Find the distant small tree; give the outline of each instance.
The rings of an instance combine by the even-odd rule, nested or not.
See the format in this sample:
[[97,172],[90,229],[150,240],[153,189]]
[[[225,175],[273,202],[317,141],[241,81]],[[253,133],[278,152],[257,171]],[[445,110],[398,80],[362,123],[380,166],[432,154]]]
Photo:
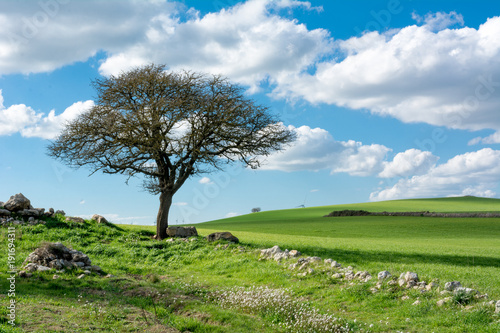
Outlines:
[[254,213],[260,212],[261,210],[261,208],[259,207],[254,207],[256,208],[252,208],[251,212]]
[[144,188],[154,194],[160,194],[160,205],[156,221],[158,239],[165,238],[168,225],[168,215],[173,196],[190,176],[216,171],[233,162],[240,161],[252,168],[260,167],[257,157],[280,150],[295,139],[295,134],[280,123],[267,107],[259,105],[245,96],[243,88],[218,75],[210,75],[191,72],[168,72],[164,65],[151,64],[108,78],[97,79],[93,84],[97,92],[95,106],[66,125],[61,134],[48,146],[48,154],[71,166],[91,168],[91,174],[100,171],[109,174],[123,174],[129,177],[140,175],[145,177]]

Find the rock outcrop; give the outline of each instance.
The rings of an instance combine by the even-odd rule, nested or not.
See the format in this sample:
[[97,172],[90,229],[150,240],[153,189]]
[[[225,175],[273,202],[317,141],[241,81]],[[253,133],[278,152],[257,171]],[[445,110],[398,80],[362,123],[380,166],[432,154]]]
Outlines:
[[186,238],[194,236],[198,236],[198,234],[196,228],[191,226],[189,227],[183,227],[177,226],[179,227],[168,227],[166,230],[167,236],[171,237],[175,237]]
[[109,222],[102,216],[97,214],[94,214],[91,219],[92,220],[96,221],[97,223],[101,223],[105,224]]
[[64,215],[64,211],[58,211],[54,212],[54,208],[50,208],[47,212],[44,208],[34,208],[31,204],[30,200],[21,193],[11,196],[7,202],[0,202],[0,225],[10,224],[15,225],[25,224],[27,223],[32,225],[40,223],[44,223],[44,221],[37,219],[44,217],[53,217],[55,213]]
[[219,240],[224,240],[235,243],[239,243],[239,239],[233,235],[229,232],[216,232],[207,236],[207,240],[210,242],[216,241]]
[[102,271],[100,267],[92,264],[90,258],[85,254],[80,251],[69,249],[61,243],[46,243],[28,255],[22,265],[22,271],[20,272],[20,276],[26,276],[27,272],[42,271],[48,271],[52,269],[60,270],[67,269],[79,268],[85,271],[101,272]]
[[5,203],[3,205],[4,208],[12,212],[17,212],[25,209],[29,209],[32,208],[30,200],[25,197],[21,192],[10,197],[10,199]]

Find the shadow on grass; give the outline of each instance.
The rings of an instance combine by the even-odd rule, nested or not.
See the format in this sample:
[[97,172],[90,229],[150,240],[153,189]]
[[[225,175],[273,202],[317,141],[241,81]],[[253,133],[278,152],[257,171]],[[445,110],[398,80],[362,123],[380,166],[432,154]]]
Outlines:
[[310,256],[319,256],[325,258],[331,258],[340,262],[351,262],[357,264],[363,264],[373,262],[389,262],[393,264],[438,264],[459,266],[468,267],[476,266],[485,267],[500,267],[500,258],[485,257],[479,256],[453,255],[442,255],[419,253],[405,253],[373,251],[350,250],[336,249],[328,249],[310,246],[301,246],[298,250]]

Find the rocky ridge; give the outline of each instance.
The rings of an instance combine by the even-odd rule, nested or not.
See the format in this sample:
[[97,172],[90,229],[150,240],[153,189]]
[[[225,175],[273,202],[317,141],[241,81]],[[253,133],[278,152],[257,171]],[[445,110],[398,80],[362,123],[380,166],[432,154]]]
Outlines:
[[[421,281],[417,273],[408,271],[402,273],[398,276],[393,275],[389,271],[385,270],[377,273],[377,281],[374,286],[369,290],[373,293],[378,293],[384,288],[400,288],[404,290],[414,289],[424,293],[433,291],[440,297],[436,302],[437,306],[442,306],[448,303],[454,302],[465,305],[475,300],[485,300],[484,304],[495,307],[495,313],[500,313],[500,300],[496,301],[491,300],[487,302],[488,294],[482,294],[475,289],[462,287],[461,283],[457,281],[452,281],[446,282],[443,287],[435,280],[427,282]],[[368,271],[357,271],[352,266],[344,267],[339,263],[331,258],[325,259],[316,256],[310,257],[301,257],[300,251],[294,250],[281,250],[277,245],[270,248],[260,250],[260,256],[259,260],[275,260],[280,264],[295,272],[298,277],[304,277],[308,275],[321,274],[325,274],[334,279],[344,281],[349,285],[353,285],[356,283],[367,283],[374,278]],[[417,305],[421,303],[418,298],[412,305]],[[411,297],[406,295],[400,299],[407,300]],[[288,261],[297,258],[295,262]]]
[[[49,218],[58,215],[66,216],[66,213],[62,210],[54,210],[54,208],[50,208],[47,210],[44,208],[34,208],[29,199],[25,197],[21,192],[10,197],[7,202],[0,201],[0,226],[13,225],[30,225],[45,224],[44,218]],[[67,216],[65,221],[79,223],[85,223],[84,219],[80,217]],[[99,223],[109,223],[102,215],[94,214],[91,219],[96,221]]]
[[[80,251],[68,248],[58,241],[57,243],[46,243],[41,246],[31,253],[28,256],[23,263],[19,272],[19,277],[30,277],[34,271],[45,271],[56,270],[56,272],[60,274],[65,272],[65,270],[79,269],[84,272],[77,278],[82,278],[93,273],[102,274],[102,269],[96,265],[92,265],[90,258],[85,254]],[[54,279],[59,278],[59,275],[54,275]]]

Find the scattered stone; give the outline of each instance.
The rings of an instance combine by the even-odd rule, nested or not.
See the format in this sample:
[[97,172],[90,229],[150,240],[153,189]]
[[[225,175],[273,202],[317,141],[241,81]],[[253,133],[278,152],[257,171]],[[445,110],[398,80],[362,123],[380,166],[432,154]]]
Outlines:
[[453,294],[455,295],[464,294],[468,296],[478,295],[478,291],[470,288],[458,287],[453,290]]
[[450,282],[446,282],[444,287],[446,291],[454,291],[456,289],[461,287],[461,283],[458,281],[452,281]]
[[85,277],[86,275],[87,274],[82,274],[78,276],[77,279],[81,279]]
[[84,270],[83,273],[87,275],[91,275],[92,274],[90,270]]
[[46,271],[48,271],[52,268],[46,267],[48,266],[38,265],[37,270],[38,271],[43,271],[41,272]]
[[333,261],[333,259],[324,259],[324,264],[328,265],[332,265],[331,264]]
[[340,279],[344,276],[340,273],[336,273],[332,275],[332,277],[338,279]]
[[418,279],[418,274],[413,272],[406,272],[405,276],[404,274],[404,280],[405,278],[406,282],[413,281],[418,282],[419,278]]
[[414,303],[411,304],[415,306],[416,305],[422,304],[421,303],[421,301],[417,299]]
[[437,306],[439,307],[443,306],[446,302],[447,301],[443,299],[438,301],[437,302]]
[[309,274],[313,274],[315,272],[313,268],[308,268],[307,273]]
[[331,267],[334,268],[341,268],[341,264],[336,261],[334,261],[331,263]]
[[38,265],[34,263],[30,263],[28,264],[24,267],[26,271],[30,272],[34,272],[35,271],[38,269]]
[[372,277],[368,271],[358,271],[354,276],[354,278],[358,279],[364,282],[366,282],[372,279]]
[[168,227],[166,230],[167,235],[170,237],[176,237],[185,238],[195,236],[199,236],[195,227],[189,226],[191,227]]
[[80,251],[69,249],[61,243],[46,243],[28,255],[26,259],[23,263],[23,269],[30,272],[39,271],[44,271],[56,269],[59,273],[61,269],[75,267],[89,270],[90,271],[101,271],[100,266],[92,266],[90,259],[88,256]]
[[4,208],[12,212],[15,212],[26,209],[30,209],[31,205],[30,200],[25,197],[21,192],[10,197],[10,199],[4,204],[3,205]]
[[94,214],[91,219],[92,220],[96,221],[98,223],[103,223],[105,224],[109,222],[102,216],[97,214]]
[[208,241],[211,242],[219,240],[225,240],[230,242],[239,243],[239,239],[233,235],[229,232],[215,232],[217,233],[213,233],[207,236]]
[[309,263],[308,262],[304,262],[299,268],[299,271],[303,270],[308,267]]
[[4,216],[8,217],[12,214],[11,213],[9,210],[5,209],[0,209],[0,216]]
[[427,287],[425,287],[427,291],[432,291],[430,290],[434,289],[438,287],[438,284],[435,282],[431,282],[427,285],[425,286]]
[[289,253],[291,258],[292,257],[298,257],[302,255],[301,252],[300,252],[297,250],[291,250]]
[[500,300],[498,300],[495,304],[495,313],[500,313]]
[[75,217],[70,216],[66,217],[65,221],[70,222],[81,223],[85,223],[85,220],[84,219],[80,217]]
[[108,274],[104,277],[107,278],[109,278],[116,277],[112,274]]
[[406,295],[404,295],[401,299],[404,301],[409,299],[410,297]]
[[58,210],[53,214],[58,215],[66,216],[65,215],[67,214],[63,211],[65,210]]
[[379,272],[377,276],[379,280],[384,280],[392,276],[391,273],[385,270],[386,271],[383,271]]
[[55,280],[60,278],[60,276],[55,274],[54,274],[52,278]]
[[306,260],[306,261],[310,263],[315,262],[320,262],[323,260],[319,257],[315,256],[311,257],[307,257]]
[[275,254],[279,253],[283,252],[282,251],[278,245],[276,245],[270,248],[261,250],[261,257],[268,258],[273,258]]
[[24,210],[17,212],[25,218],[34,217],[39,217],[40,214],[38,209],[22,209]]

